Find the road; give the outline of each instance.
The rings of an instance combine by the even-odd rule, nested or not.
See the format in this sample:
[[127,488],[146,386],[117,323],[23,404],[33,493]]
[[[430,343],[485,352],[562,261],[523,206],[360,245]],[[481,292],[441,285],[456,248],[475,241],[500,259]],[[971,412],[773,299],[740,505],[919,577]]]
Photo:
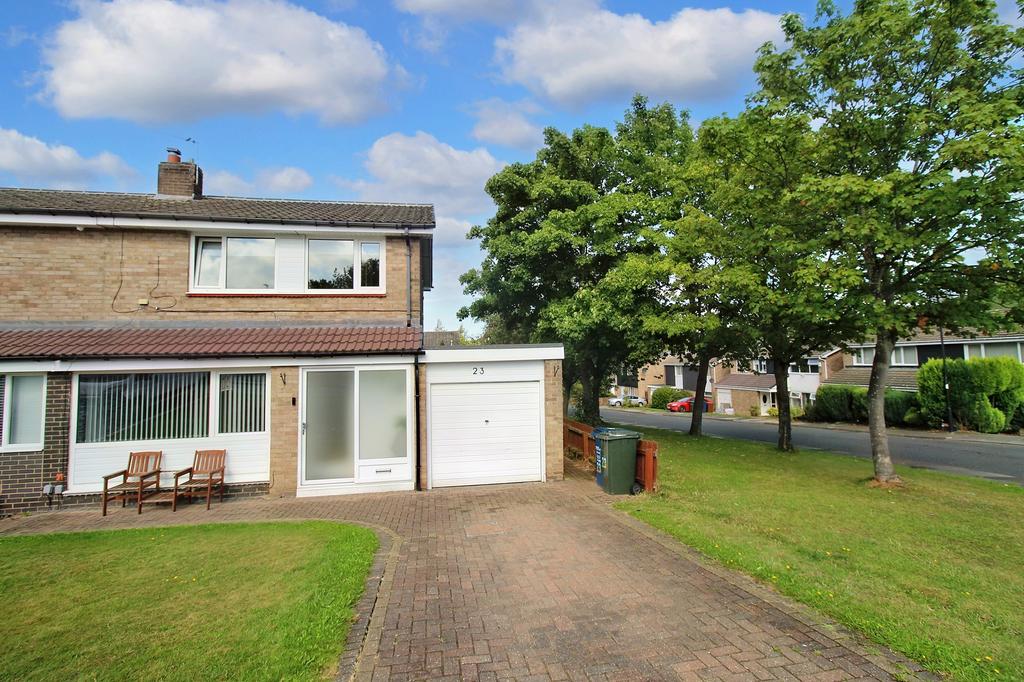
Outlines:
[[[890,434],[890,450],[896,464],[945,471],[1024,485],[1024,437],[1020,444],[966,440],[963,436],[945,437]],[[793,438],[797,448],[826,450],[865,458],[870,458],[870,446],[867,432],[863,430],[844,430],[796,423],[793,429]],[[705,435],[775,443],[778,429],[775,424],[743,419],[711,417],[705,415],[704,424]],[[689,430],[690,415],[652,413],[647,411],[603,407],[601,411],[602,419],[612,422],[682,431]]]

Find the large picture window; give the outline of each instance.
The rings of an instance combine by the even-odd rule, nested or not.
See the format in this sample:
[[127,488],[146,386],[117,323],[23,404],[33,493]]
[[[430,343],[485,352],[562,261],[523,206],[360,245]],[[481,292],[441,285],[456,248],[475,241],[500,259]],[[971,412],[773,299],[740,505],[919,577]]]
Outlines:
[[351,290],[354,286],[354,242],[350,240],[312,239],[308,241],[308,289]]
[[217,289],[239,291],[273,291],[276,283],[276,242],[275,238],[251,237],[202,237],[195,240],[194,287],[198,289]]
[[78,379],[77,426],[77,443],[91,443],[207,437],[209,430],[209,372],[82,375]]
[[43,444],[46,381],[45,376],[40,374],[28,375],[12,374],[14,375],[0,375],[0,400],[2,400],[2,421],[0,421],[0,443],[3,449],[32,450],[41,449]]

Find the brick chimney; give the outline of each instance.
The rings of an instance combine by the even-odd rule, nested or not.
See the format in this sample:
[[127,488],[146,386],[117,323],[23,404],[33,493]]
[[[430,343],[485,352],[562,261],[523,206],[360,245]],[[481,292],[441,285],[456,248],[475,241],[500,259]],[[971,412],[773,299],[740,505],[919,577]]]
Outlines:
[[180,150],[173,148],[168,148],[167,161],[159,163],[157,194],[161,196],[202,199],[203,174],[201,169],[192,161],[182,162]]

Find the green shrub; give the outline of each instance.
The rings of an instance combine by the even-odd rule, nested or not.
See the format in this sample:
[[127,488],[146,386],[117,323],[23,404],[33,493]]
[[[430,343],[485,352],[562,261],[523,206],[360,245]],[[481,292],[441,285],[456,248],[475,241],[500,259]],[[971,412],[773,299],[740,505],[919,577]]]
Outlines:
[[760,415],[760,410],[758,406],[750,406],[749,409],[749,414],[751,417],[755,417]]
[[856,422],[853,404],[853,396],[858,387],[845,385],[826,384],[819,387],[816,396],[814,412],[815,418],[821,421],[836,422]]
[[668,403],[687,397],[693,396],[693,392],[672,387],[665,386],[657,388],[653,391],[651,399],[651,407],[657,409],[665,409]]
[[[946,371],[949,382],[949,398],[954,424],[982,432],[994,433],[1012,428],[1024,419],[1020,414],[1024,408],[1024,365],[1009,356],[996,358],[946,359]],[[946,393],[943,380],[943,364],[941,359],[931,359],[918,370],[919,399],[921,415],[929,425],[939,427],[946,419]]]
[[910,426],[925,426],[927,422],[920,410],[919,407],[911,407],[905,414],[903,418],[904,424]]
[[885,422],[889,426],[913,425],[908,422],[907,417],[908,413],[913,409],[918,416],[915,418],[919,419],[917,394],[913,392],[890,390],[885,391]]
[[774,407],[772,407],[768,409],[768,416],[777,418],[779,416],[779,412],[778,408]]

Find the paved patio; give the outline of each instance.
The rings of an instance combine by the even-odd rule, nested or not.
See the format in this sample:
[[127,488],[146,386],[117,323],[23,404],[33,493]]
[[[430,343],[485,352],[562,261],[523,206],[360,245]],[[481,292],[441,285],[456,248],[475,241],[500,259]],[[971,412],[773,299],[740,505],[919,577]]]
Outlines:
[[199,504],[178,509],[145,508],[142,515],[118,508],[104,519],[96,509],[50,512],[0,521],[0,534],[86,530],[186,523],[318,518],[360,522],[377,528],[384,542],[342,665],[342,677],[360,680],[444,679],[449,680],[650,680],[673,679],[776,680],[892,680],[895,673],[921,670],[914,664],[864,645],[861,640],[745,577],[706,562],[675,541],[608,507],[609,500],[578,474],[563,482],[311,499],[250,499],[216,505],[209,513]]

